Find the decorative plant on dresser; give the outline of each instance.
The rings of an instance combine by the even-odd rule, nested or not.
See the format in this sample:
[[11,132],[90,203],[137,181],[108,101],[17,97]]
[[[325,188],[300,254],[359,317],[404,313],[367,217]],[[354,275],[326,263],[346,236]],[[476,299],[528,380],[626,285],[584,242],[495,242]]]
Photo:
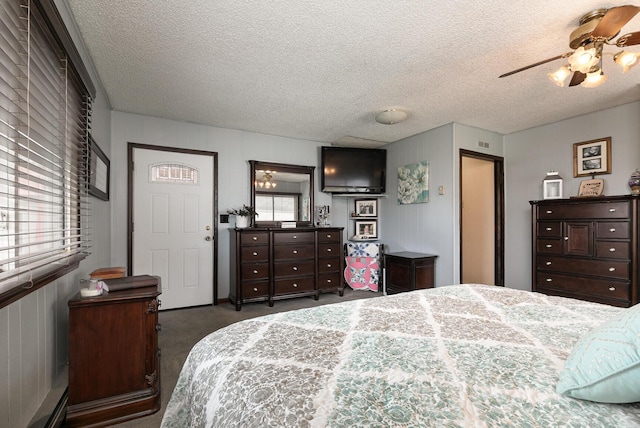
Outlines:
[[639,249],[640,233],[638,229],[640,196],[636,195],[531,201],[532,211],[532,239],[533,245],[532,290],[548,294],[570,297],[624,307],[629,307],[639,302]]

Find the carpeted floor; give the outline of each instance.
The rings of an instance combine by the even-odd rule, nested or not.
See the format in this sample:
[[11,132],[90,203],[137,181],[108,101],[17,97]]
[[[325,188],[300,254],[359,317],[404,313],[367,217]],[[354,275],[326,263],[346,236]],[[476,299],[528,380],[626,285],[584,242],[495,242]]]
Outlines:
[[304,297],[286,300],[276,301],[273,307],[269,307],[266,302],[244,304],[241,311],[236,311],[234,305],[227,303],[214,306],[205,306],[174,310],[161,311],[158,316],[162,328],[159,334],[159,346],[161,350],[161,397],[162,405],[160,411],[147,417],[135,419],[115,426],[122,428],[126,427],[137,428],[156,428],[160,426],[163,414],[172,392],[183,364],[189,352],[195,343],[210,333],[235,322],[273,313],[351,300],[381,296],[383,294],[366,291],[353,291],[347,287],[343,297],[332,293],[322,294],[317,301],[310,297]]

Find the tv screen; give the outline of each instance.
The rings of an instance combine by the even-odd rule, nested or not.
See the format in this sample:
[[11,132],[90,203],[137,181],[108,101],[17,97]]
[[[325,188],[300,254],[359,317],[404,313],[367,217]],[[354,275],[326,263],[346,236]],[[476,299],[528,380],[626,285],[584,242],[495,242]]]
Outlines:
[[321,188],[323,192],[332,193],[358,193],[381,194],[385,192],[386,182],[386,149],[368,149],[324,146],[321,150]]

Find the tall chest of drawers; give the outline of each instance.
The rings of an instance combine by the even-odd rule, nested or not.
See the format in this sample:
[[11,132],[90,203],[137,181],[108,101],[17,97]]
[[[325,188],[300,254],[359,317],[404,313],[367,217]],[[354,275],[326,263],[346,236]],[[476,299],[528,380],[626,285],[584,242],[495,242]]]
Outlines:
[[532,278],[532,289],[546,294],[564,296],[625,307],[638,303],[640,285],[638,281],[639,247],[638,209],[640,197],[628,195],[621,196],[532,201],[532,238],[533,243]]
[[231,282],[230,299],[238,311],[245,302],[267,301],[271,307],[276,300],[305,296],[313,296],[318,300],[320,292],[337,291],[343,295],[343,283],[341,279],[344,262],[341,256],[342,240],[342,228],[304,228],[292,229],[270,228],[232,229],[231,248]]

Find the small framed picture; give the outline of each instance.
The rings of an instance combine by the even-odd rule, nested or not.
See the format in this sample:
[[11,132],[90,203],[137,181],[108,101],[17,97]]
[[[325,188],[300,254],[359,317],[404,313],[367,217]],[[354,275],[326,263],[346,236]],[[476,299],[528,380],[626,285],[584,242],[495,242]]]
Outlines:
[[604,179],[593,179],[591,180],[585,180],[581,181],[578,196],[581,197],[588,197],[601,196],[603,191],[604,185]]
[[574,144],[574,177],[588,176],[600,174],[610,174],[612,169],[611,166],[611,137],[608,137]]
[[356,235],[360,238],[369,239],[377,237],[377,232],[376,228],[377,222],[374,220],[368,220],[364,221],[356,221],[355,223],[356,231]]
[[88,190],[89,194],[105,201],[109,201],[110,167],[110,162],[104,153],[97,144],[91,135],[89,138],[88,155],[88,175],[89,183]]
[[355,213],[357,217],[377,217],[377,199],[355,199]]

